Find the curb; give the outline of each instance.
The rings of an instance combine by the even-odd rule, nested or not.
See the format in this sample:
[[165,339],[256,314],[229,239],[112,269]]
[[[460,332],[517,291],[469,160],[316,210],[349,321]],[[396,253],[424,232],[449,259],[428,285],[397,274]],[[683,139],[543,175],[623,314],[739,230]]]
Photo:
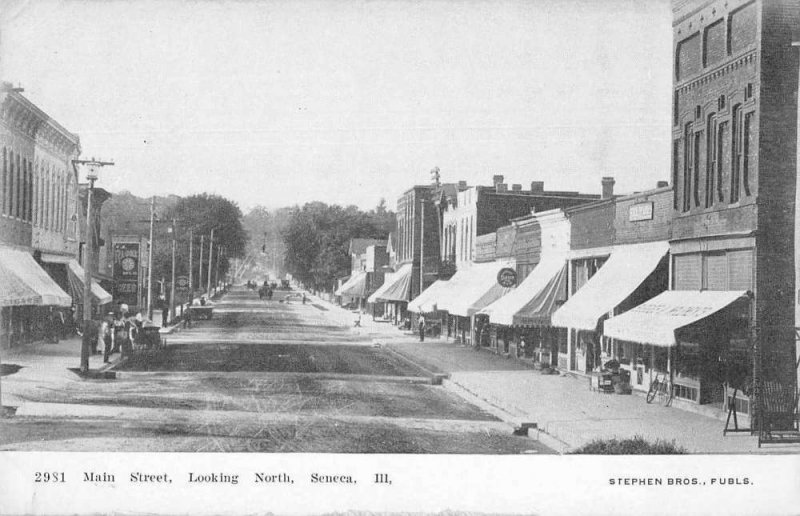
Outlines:
[[450,373],[441,373],[435,372],[417,362],[411,358],[387,345],[381,345],[381,349],[385,349],[398,358],[399,358],[412,366],[420,370],[430,378],[431,385],[442,385],[444,380],[450,378]]
[[502,407],[482,397],[466,388],[460,384],[450,379],[443,381],[443,386],[448,390],[465,400],[480,407],[510,425],[513,429],[515,435],[522,435],[539,441],[556,452],[561,455],[569,453],[573,447],[567,443],[549,434],[540,428],[536,422],[527,421],[525,417],[515,416]]
[[274,380],[312,377],[316,380],[327,381],[351,381],[374,382],[406,384],[431,384],[431,378],[423,376],[408,376],[364,375],[340,373],[304,373],[288,372],[284,373],[264,372],[187,371],[119,371],[115,373],[117,379],[138,379],[179,377],[184,378],[197,378],[220,377],[228,379],[267,379]]

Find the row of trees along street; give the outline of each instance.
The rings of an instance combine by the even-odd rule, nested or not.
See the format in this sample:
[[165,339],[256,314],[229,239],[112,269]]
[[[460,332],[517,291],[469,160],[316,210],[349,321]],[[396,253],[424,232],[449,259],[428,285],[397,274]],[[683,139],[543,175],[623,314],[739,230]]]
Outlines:
[[[167,197],[154,197],[156,220],[154,227],[153,282],[165,279],[170,282],[172,258],[172,235],[169,231],[174,219],[176,244],[176,276],[189,275],[189,240],[191,235],[194,241],[193,269],[196,287],[200,287],[198,280],[201,237],[204,241],[203,259],[204,275],[207,276],[208,258],[208,243],[212,228],[214,229],[214,269],[219,256],[219,272],[221,278],[229,270],[230,259],[243,257],[247,247],[248,235],[242,224],[242,212],[235,203],[221,196],[203,193],[186,197],[172,195]],[[102,207],[103,226],[113,234],[148,235],[149,229],[151,198],[140,198],[128,192],[114,194]],[[218,256],[218,249],[225,250]]]
[[244,219],[244,224],[251,236],[249,251],[262,255],[269,262],[270,258],[277,255],[283,260],[278,260],[277,273],[288,272],[308,287],[319,291],[330,291],[335,284],[336,279],[351,274],[351,261],[348,252],[351,238],[368,238],[387,239],[390,232],[394,231],[396,221],[394,212],[387,209],[386,200],[382,199],[373,210],[363,211],[355,206],[330,205],[320,202],[313,202],[298,206],[269,211],[261,207],[255,208]]

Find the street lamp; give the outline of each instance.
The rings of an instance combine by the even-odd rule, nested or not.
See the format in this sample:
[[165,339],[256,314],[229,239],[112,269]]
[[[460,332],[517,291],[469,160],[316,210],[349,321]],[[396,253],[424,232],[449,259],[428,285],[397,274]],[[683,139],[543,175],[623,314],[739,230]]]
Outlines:
[[93,324],[92,319],[91,289],[92,279],[92,242],[93,232],[92,199],[95,181],[99,179],[99,170],[105,166],[114,166],[113,161],[105,162],[92,158],[88,160],[72,160],[73,167],[76,173],[76,180],[78,173],[77,165],[84,165],[88,167],[86,178],[90,184],[87,190],[86,229],[86,235],[83,254],[84,258],[83,321],[83,330],[80,367],[80,372],[85,375],[89,370],[89,358],[91,350],[91,341],[93,333],[91,329]]

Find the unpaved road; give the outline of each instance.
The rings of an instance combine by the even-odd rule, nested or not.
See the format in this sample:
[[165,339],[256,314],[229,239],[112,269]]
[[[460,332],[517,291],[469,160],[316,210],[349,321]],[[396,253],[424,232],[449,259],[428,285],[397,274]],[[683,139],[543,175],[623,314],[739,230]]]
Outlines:
[[261,301],[255,293],[241,289],[232,291],[216,305],[214,318],[169,336],[167,349],[143,354],[119,367],[116,380],[69,381],[58,385],[33,385],[17,395],[23,403],[15,417],[0,421],[0,448],[10,450],[153,451],[214,451],[392,453],[551,453],[535,440],[512,435],[510,426],[431,381],[425,372],[338,323],[324,306],[284,301],[286,294],[278,291],[272,301]]

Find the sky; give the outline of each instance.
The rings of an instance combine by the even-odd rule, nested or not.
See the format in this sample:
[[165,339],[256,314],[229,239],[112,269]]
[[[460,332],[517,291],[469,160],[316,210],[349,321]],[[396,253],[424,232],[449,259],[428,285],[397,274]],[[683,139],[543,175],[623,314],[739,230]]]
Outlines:
[[381,1],[113,0],[0,0],[0,76],[26,90],[23,95],[80,138],[84,156],[115,160],[97,185],[113,192],[127,190],[137,195],[215,193],[237,202],[244,212],[257,205],[273,208],[312,201],[374,207],[384,197],[392,208],[400,195],[413,185],[430,183],[430,169],[439,167],[443,181],[490,185],[492,175],[503,174],[508,184],[544,180],[546,188],[599,193],[602,176],[614,176],[618,193],[646,190],[669,178],[671,78],[671,14],[668,0]]

